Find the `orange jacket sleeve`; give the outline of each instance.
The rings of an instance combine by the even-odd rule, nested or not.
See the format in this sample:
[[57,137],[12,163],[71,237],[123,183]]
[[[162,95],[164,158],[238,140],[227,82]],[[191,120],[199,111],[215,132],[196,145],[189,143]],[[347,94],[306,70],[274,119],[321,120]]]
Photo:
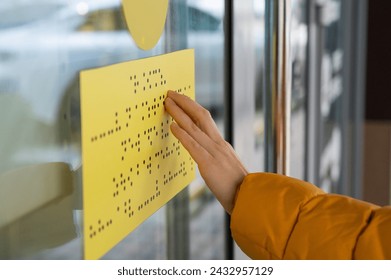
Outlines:
[[231,227],[233,238],[242,250],[250,257],[254,259],[391,259],[391,207],[381,207],[345,196],[325,193],[320,189],[309,183],[285,176],[268,173],[256,173],[246,176],[237,193],[235,205],[231,217]]

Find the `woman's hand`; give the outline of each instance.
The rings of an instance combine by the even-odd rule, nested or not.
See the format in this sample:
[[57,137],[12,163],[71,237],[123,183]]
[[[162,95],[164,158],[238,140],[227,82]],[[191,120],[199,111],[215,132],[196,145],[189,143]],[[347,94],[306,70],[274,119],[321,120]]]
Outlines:
[[248,173],[237,156],[233,149],[221,136],[209,112],[203,107],[186,96],[177,93],[169,90],[165,103],[165,108],[175,121],[171,126],[171,131],[178,139],[188,151],[198,165],[200,172],[206,183],[227,212],[231,214],[234,204],[235,195],[238,187]]

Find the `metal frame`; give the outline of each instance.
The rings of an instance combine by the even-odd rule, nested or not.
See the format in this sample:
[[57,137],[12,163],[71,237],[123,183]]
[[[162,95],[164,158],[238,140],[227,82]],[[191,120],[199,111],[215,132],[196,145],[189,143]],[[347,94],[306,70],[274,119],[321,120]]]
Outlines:
[[265,93],[264,97],[265,111],[265,167],[266,171],[289,175],[290,150],[289,152],[290,135],[291,93],[291,80],[292,74],[291,65],[290,48],[291,0],[266,0],[266,13],[265,18],[266,22],[265,59]]
[[[234,137],[233,120],[234,118],[233,101],[234,75],[233,71],[234,67],[233,58],[234,55],[233,50],[233,2],[232,0],[225,0],[225,10],[224,27],[225,35],[224,58],[225,64],[224,83],[224,97],[225,107],[224,114],[225,140],[233,146],[234,144]],[[230,216],[226,213],[225,220],[225,258],[230,260],[234,259],[234,251],[233,240],[231,236],[230,223]]]

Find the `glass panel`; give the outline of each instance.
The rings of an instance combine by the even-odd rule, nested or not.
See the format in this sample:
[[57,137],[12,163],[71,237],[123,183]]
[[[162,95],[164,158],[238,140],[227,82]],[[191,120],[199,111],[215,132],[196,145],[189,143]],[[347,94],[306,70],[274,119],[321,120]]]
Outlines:
[[[2,1],[0,8],[0,101],[1,113],[0,129],[2,133],[0,140],[0,200],[15,198],[7,207],[6,214],[1,211],[0,236],[0,258],[67,259],[82,259],[82,229],[80,121],[79,85],[78,76],[80,70],[108,65],[119,62],[164,53],[164,47],[161,41],[153,50],[147,52],[139,50],[135,45],[128,32],[120,8],[120,0],[94,1]],[[162,258],[166,257],[165,246],[165,214],[160,210],[119,245],[103,258],[124,258],[145,259]]]
[[264,75],[263,71],[265,71],[264,63],[265,43],[265,0],[253,0],[253,6],[254,12],[252,16],[253,20],[253,34],[255,58],[255,64],[254,68],[255,76],[254,86],[253,87],[255,91],[255,104],[254,133],[255,142],[253,159],[251,168],[255,171],[264,171],[264,148],[265,150],[264,141],[264,106],[263,102],[264,94]]
[[[188,42],[188,48],[195,48],[196,66],[196,100],[210,111],[222,135],[224,135],[224,60],[224,26],[223,22],[225,13],[224,0],[206,1],[188,0],[188,15],[189,19]],[[218,202],[211,193],[199,175],[196,180],[190,187],[190,259],[224,259],[224,211]]]
[[321,54],[320,93],[321,121],[320,128],[321,128],[320,135],[321,145],[320,166],[319,175],[320,179],[319,186],[325,190],[331,192],[338,192],[338,188],[342,167],[341,157],[342,153],[342,118],[343,71],[343,58],[344,52],[343,47],[341,9],[341,1],[331,0],[329,1],[324,1],[322,11],[323,23],[322,37],[323,41]]
[[362,98],[359,89],[354,91],[352,85],[356,86],[356,75],[362,71],[355,66],[361,65],[361,49],[353,48],[358,51],[352,52],[352,47],[358,44],[361,39],[362,32],[356,37],[357,26],[361,26],[361,20],[355,22],[354,18],[359,17],[359,5],[354,9],[348,2],[336,0],[322,0],[315,3],[311,1],[312,5],[310,11],[311,19],[309,73],[308,83],[310,88],[309,94],[308,119],[309,128],[308,135],[308,179],[328,192],[341,193],[348,195],[354,194],[353,190],[359,188],[360,182],[359,177],[351,175],[358,169],[361,156],[358,147],[360,140],[353,136],[360,131],[360,120],[362,116]]
[[[121,0],[87,1],[59,1],[5,0],[0,5],[0,130],[2,134],[0,141],[0,201],[1,209],[8,207],[0,216],[0,259],[82,259],[82,220],[81,139],[79,85],[78,74],[82,70],[160,54],[167,51],[171,40],[178,39],[184,41],[187,46],[196,50],[196,99],[211,111],[222,133],[224,132],[223,122],[224,108],[224,32],[223,27],[224,1],[179,1],[188,11],[177,16],[174,9],[168,17],[168,22],[179,28],[167,29],[156,47],[150,51],[142,51],[136,47],[127,29],[120,8]],[[188,207],[190,211],[189,234],[191,246],[190,259],[224,259],[224,211],[199,177],[188,189],[190,201]],[[166,207],[163,207],[102,258],[107,259],[165,259],[169,255],[168,242]],[[3,204],[5,197],[13,203]]]
[[293,0],[291,3],[292,14],[291,31],[291,46],[292,68],[292,76],[291,117],[291,122],[290,165],[290,170],[289,175],[301,179],[305,179],[305,169],[306,133],[306,107],[307,89],[306,85],[307,81],[307,56],[308,34],[308,28],[307,9],[308,1],[304,0]]
[[234,24],[233,32],[234,48],[234,69],[233,73],[234,77],[233,89],[234,95],[234,147],[241,159],[249,170],[254,171],[258,171],[262,168],[263,154],[263,148],[261,148],[263,128],[262,126],[263,120],[262,106],[263,76],[264,28],[264,12],[265,2],[257,0],[249,0],[238,3],[234,3],[234,16],[233,20]]

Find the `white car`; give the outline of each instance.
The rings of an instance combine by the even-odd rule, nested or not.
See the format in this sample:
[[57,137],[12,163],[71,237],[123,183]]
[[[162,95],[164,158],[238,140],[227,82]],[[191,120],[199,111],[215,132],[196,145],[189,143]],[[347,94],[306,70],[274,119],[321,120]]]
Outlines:
[[[73,5],[45,4],[45,11],[52,11],[28,22],[14,23],[16,27],[1,28],[0,21],[0,92],[18,94],[32,105],[34,113],[44,121],[52,122],[56,118],[56,113],[66,90],[77,77],[80,70],[162,53],[164,52],[163,39],[153,51],[147,52],[137,49],[127,30],[121,13],[120,0],[101,0],[99,1],[85,1]],[[222,76],[224,37],[222,30],[222,19],[190,6],[189,17],[188,46],[196,49],[197,64],[204,65],[203,70],[197,77],[198,92],[202,92],[209,96],[214,94],[218,91],[207,86],[212,80],[214,85],[222,83]],[[199,100],[206,106],[211,105]],[[25,8],[30,10],[34,5]]]

